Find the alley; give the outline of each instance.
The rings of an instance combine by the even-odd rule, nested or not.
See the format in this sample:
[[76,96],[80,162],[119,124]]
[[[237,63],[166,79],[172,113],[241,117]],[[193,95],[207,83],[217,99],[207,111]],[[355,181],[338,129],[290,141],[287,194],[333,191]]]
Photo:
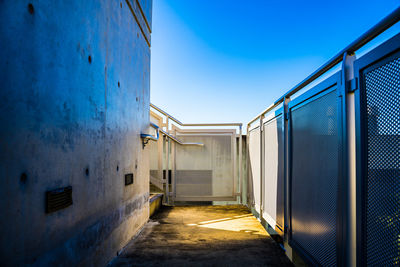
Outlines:
[[165,207],[152,218],[145,226],[139,235],[130,242],[124,249],[121,254],[110,263],[111,266],[292,266],[290,262],[278,244],[272,239],[254,216],[243,206],[178,206],[174,207]]

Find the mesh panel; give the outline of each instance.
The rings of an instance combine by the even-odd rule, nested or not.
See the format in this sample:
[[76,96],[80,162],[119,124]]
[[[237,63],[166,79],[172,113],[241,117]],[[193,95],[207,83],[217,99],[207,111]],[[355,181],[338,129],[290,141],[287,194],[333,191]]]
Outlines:
[[320,264],[327,266],[336,266],[336,225],[338,182],[338,156],[339,152],[337,130],[337,100],[336,91],[333,91],[292,111],[292,132],[291,136],[292,146],[292,198],[291,202],[292,208],[292,239],[298,244]]
[[264,188],[265,191],[264,196],[264,213],[265,218],[270,225],[274,227],[276,223],[282,228],[283,224],[283,157],[283,149],[282,126],[282,116],[278,116],[278,117],[264,124],[264,144],[265,148],[264,167],[264,175],[265,179]]
[[200,197],[204,196],[223,197],[232,197],[234,192],[234,182],[233,163],[234,159],[232,154],[233,150],[232,145],[232,135],[222,134],[213,134],[205,133],[204,135],[196,134],[197,135],[181,134],[177,133],[178,138],[185,142],[203,143],[204,147],[194,146],[176,146],[176,194],[177,198],[182,197]]
[[389,265],[400,265],[400,60],[398,58],[390,62],[369,72],[364,75],[367,100],[368,128],[368,168],[366,206],[366,238],[367,264],[376,266]]

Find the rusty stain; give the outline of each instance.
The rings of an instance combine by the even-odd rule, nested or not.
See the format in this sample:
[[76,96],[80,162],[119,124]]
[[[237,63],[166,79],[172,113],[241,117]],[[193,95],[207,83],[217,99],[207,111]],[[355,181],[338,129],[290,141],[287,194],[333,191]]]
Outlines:
[[88,59],[88,61],[91,65],[92,59],[90,55],[89,54]]

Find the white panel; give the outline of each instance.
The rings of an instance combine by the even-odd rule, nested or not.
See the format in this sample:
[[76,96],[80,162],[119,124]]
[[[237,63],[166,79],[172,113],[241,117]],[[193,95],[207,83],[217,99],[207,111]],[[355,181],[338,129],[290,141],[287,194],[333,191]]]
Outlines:
[[254,201],[254,207],[258,213],[260,211],[261,201],[260,193],[261,195],[260,189],[261,191],[260,184],[260,133],[259,128],[255,128],[249,132],[249,158],[250,166],[249,171],[250,169],[249,180],[249,185],[251,189],[251,197]]
[[264,204],[263,215],[267,222],[274,228],[276,224],[277,206],[277,189],[278,167],[278,132],[277,121],[278,120],[274,119],[264,124],[264,154],[264,176],[265,180],[264,187]]

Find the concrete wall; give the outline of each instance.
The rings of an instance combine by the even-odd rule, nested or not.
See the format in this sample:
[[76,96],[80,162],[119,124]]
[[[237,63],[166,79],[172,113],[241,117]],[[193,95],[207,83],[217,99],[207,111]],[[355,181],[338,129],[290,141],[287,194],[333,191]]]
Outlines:
[[[147,130],[149,122],[149,95],[151,0],[88,0],[50,1],[40,0],[20,1],[5,0],[0,2],[0,127],[0,257],[2,266],[30,264],[35,265],[105,265],[134,235],[148,219],[149,169],[147,151],[142,149],[140,133]],[[53,213],[45,214],[45,191],[66,186],[72,186],[73,205]],[[123,183],[125,173],[134,173],[134,184],[127,186]],[[139,2],[145,7],[141,12]]]

